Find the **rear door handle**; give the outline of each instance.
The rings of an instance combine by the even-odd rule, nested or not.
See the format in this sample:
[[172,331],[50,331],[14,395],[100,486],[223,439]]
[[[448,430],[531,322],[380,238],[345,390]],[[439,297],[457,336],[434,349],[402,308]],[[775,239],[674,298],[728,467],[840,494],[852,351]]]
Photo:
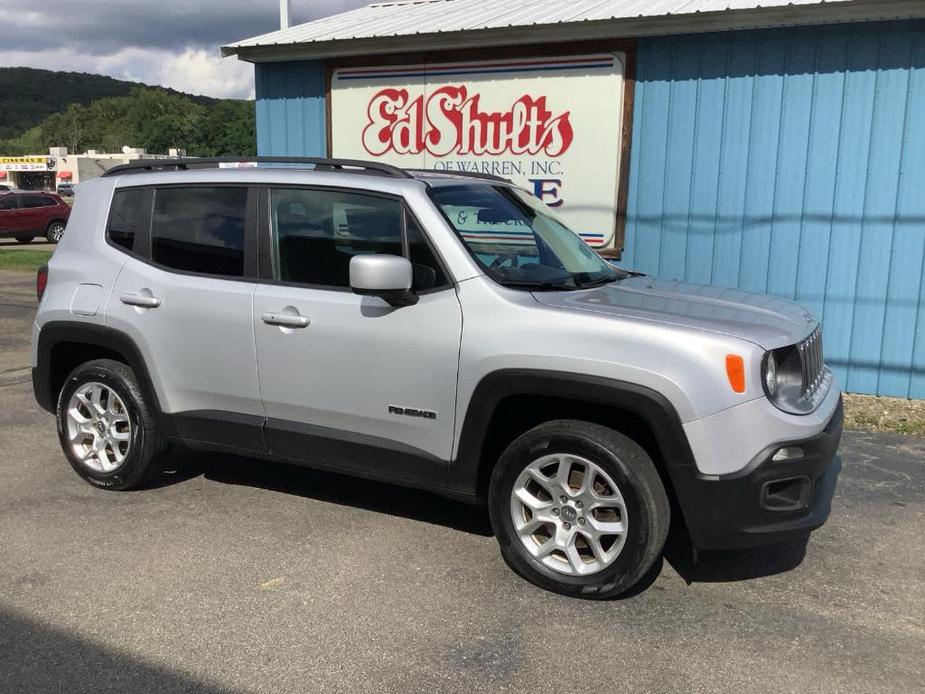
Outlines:
[[292,328],[303,328],[308,327],[310,323],[310,319],[306,316],[278,313],[267,312],[262,314],[261,318],[264,323],[269,325]]
[[161,300],[156,297],[137,294],[125,294],[120,297],[120,300],[125,304],[133,306],[148,308],[155,308],[161,305]]

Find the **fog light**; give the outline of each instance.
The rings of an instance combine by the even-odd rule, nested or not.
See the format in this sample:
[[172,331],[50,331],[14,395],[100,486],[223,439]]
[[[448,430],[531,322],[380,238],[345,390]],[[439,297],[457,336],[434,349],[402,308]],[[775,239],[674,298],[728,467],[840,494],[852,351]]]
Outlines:
[[811,496],[812,484],[808,477],[801,476],[787,479],[770,481],[764,484],[761,493],[761,507],[769,511],[796,511],[807,507]]
[[779,462],[794,459],[802,458],[804,454],[802,447],[785,447],[780,449],[772,456],[772,461]]

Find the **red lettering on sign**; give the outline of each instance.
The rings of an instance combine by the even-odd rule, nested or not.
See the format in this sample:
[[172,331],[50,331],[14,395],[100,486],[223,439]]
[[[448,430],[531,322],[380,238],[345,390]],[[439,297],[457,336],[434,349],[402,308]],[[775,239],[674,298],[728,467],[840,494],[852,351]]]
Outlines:
[[400,154],[416,154],[426,151],[433,156],[460,155],[535,155],[542,152],[551,157],[559,156],[570,148],[574,135],[569,118],[569,110],[555,116],[546,106],[546,96],[536,97],[524,95],[515,100],[508,112],[484,112],[479,108],[480,94],[469,95],[466,86],[442,86],[425,99],[423,95],[411,99],[407,89],[385,88],[376,93],[370,101],[367,108],[368,123],[362,134],[363,146],[370,155],[379,156],[391,151]]

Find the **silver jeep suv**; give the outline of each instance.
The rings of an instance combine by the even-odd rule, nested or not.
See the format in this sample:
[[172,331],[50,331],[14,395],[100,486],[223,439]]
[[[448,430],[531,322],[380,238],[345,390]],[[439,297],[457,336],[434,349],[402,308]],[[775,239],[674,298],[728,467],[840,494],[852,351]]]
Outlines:
[[140,485],[168,443],[312,466],[423,489],[487,506],[503,557],[518,574],[546,589],[580,597],[605,598],[628,591],[662,552],[672,513],[696,548],[735,548],[804,537],[826,520],[839,468],[835,454],[843,425],[840,391],[823,359],[820,326],[806,311],[789,301],[727,289],[655,279],[614,268],[533,197],[503,179],[418,171],[349,160],[254,160],[250,167],[225,167],[218,159],[131,163],[83,185],[63,240],[38,280],[40,304],[31,339],[34,388],[37,401],[56,416],[60,443],[70,464],[90,485],[119,490]]

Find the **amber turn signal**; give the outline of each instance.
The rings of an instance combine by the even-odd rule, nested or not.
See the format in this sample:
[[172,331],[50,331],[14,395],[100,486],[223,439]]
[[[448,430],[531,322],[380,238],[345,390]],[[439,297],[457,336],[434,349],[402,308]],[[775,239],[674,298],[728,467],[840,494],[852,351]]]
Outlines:
[[738,355],[728,354],[726,357],[726,370],[729,383],[735,393],[745,393],[745,376],[744,361],[742,357]]

